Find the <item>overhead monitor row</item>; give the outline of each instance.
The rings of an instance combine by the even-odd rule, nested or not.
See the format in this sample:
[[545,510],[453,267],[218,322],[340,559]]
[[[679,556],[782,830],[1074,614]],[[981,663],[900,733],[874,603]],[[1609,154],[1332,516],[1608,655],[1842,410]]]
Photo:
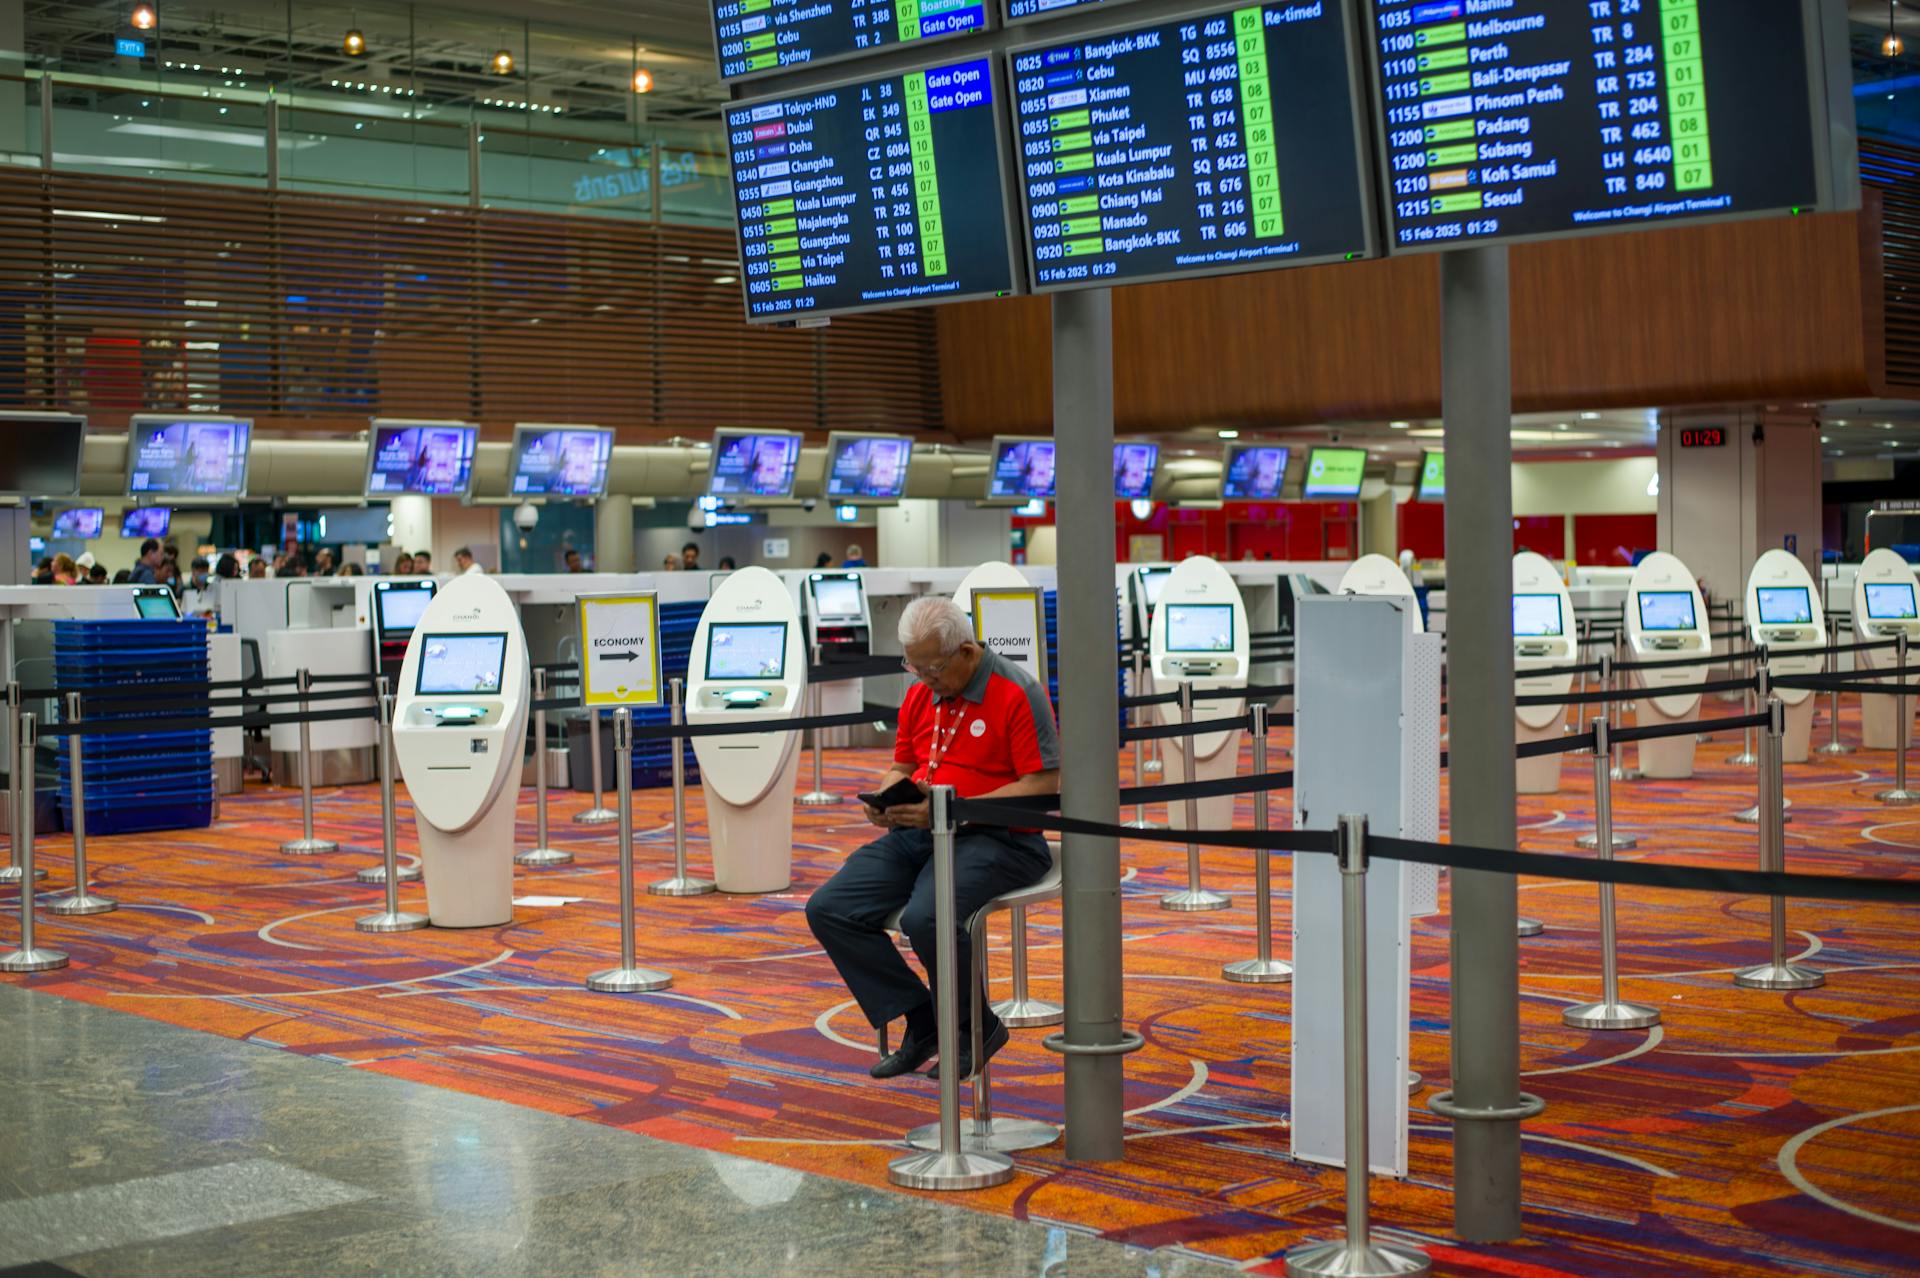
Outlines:
[[[49,537],[58,540],[91,540],[101,537],[105,530],[105,509],[98,506],[66,507],[55,512]],[[169,530],[172,510],[168,506],[127,508],[122,514],[119,535],[122,539],[135,540],[164,537]]]
[[[1211,9],[1129,23],[1120,4],[1110,24],[996,48],[982,45],[911,71],[869,75],[733,104],[726,114],[748,319],[773,323],[886,307],[1148,281],[1683,222],[1849,208],[1857,198],[1843,7],[1812,0],[1320,0]],[[862,0],[731,0],[717,7],[723,74],[747,76],[864,53],[876,46],[981,30],[981,0],[909,0],[872,8]],[[1005,0],[1024,17],[1049,12],[1040,0]]]

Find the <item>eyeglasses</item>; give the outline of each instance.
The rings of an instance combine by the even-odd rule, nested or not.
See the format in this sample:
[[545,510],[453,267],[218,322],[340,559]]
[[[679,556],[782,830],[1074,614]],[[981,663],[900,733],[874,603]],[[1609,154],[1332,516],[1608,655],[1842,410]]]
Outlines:
[[954,658],[950,657],[934,665],[924,668],[915,666],[912,662],[903,658],[901,663],[903,670],[921,679],[930,681],[938,679],[951,664]]

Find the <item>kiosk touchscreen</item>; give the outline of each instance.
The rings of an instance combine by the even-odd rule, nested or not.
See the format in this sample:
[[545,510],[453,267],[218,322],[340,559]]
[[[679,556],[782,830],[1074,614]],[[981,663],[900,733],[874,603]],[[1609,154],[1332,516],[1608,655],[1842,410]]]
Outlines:
[[[1576,644],[1571,597],[1556,567],[1535,552],[1520,552],[1513,559],[1512,625],[1517,696],[1564,696],[1572,690],[1573,675],[1551,672],[1576,664]],[[1560,737],[1565,732],[1566,705],[1516,705],[1516,740],[1523,743]],[[1556,754],[1516,760],[1516,789],[1523,794],[1552,794],[1559,789],[1562,755]]]
[[394,751],[414,806],[430,920],[434,926],[455,928],[493,926],[511,922],[515,815],[529,707],[527,651],[518,611],[503,588],[490,577],[478,574],[456,577],[434,593],[414,621],[401,670],[394,715]]
[[[1691,570],[1672,554],[1658,552],[1648,555],[1632,573],[1624,603],[1627,659],[1637,662],[1708,656],[1712,651],[1707,607]],[[1702,698],[1696,693],[1662,693],[1661,689],[1682,688],[1701,682],[1706,666],[1655,667],[1632,672],[1634,684],[1655,695],[1634,703],[1637,724],[1649,726],[1697,720]],[[1639,741],[1637,749],[1640,774],[1653,779],[1686,779],[1693,775],[1696,739],[1690,734]]]
[[[1746,592],[1746,622],[1753,643],[1768,650],[1768,666],[1771,676],[1815,674],[1821,671],[1826,637],[1824,610],[1815,581],[1798,557],[1780,548],[1763,552],[1749,575]],[[1774,693],[1786,707],[1786,728],[1783,755],[1785,762],[1804,762],[1808,756],[1814,698],[1810,688],[1778,688]]]
[[433,595],[437,584],[433,578],[381,580],[373,582],[370,632],[376,673],[386,675],[397,682],[411,636]]
[[[1238,716],[1246,709],[1243,695],[1250,669],[1248,615],[1238,587],[1222,565],[1207,556],[1184,559],[1167,574],[1159,590],[1150,625],[1150,669],[1158,690],[1173,691],[1183,682],[1193,688],[1192,718],[1197,721]],[[1164,740],[1162,756],[1168,783],[1219,779],[1236,775],[1243,730],[1238,727]],[[1199,829],[1231,828],[1234,799],[1230,796],[1200,799],[1197,804]],[[1158,706],[1163,723],[1181,722],[1181,706],[1176,702]],[[1185,828],[1185,803],[1169,803],[1169,822],[1176,828]]]
[[[1885,547],[1871,551],[1862,563],[1853,582],[1852,612],[1855,638],[1860,642],[1885,642],[1904,632],[1908,640],[1909,665],[1920,651],[1920,601],[1914,569],[1896,552]],[[1899,698],[1871,695],[1862,697],[1862,740],[1866,749],[1907,749],[1913,738],[1913,720],[1896,725]],[[1894,666],[1898,658],[1895,648],[1861,651],[1854,654],[1855,669],[1862,674]],[[1910,712],[1920,699],[1908,699]]]
[[169,587],[162,585],[145,585],[134,587],[134,602],[137,616],[141,619],[155,619],[178,620],[182,615],[177,598]]
[[755,566],[733,572],[715,589],[702,614],[691,648],[686,699],[688,722],[695,724],[767,720],[773,731],[698,737],[693,742],[707,808],[716,886],[722,892],[757,893],[784,891],[791,883],[793,791],[799,763],[798,734],[776,726],[802,713],[806,688],[806,661],[801,619],[791,593],[774,572]]

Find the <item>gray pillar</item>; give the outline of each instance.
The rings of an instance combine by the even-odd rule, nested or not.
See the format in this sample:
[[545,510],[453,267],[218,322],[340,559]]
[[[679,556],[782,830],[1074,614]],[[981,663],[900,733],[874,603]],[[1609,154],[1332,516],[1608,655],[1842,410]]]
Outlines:
[[[1512,580],[1511,401],[1508,260],[1504,246],[1448,253],[1442,258],[1443,408],[1449,491],[1445,510],[1451,837],[1465,844],[1511,849],[1517,840],[1513,677],[1510,626]],[[1455,871],[1452,876],[1451,965],[1453,1102],[1469,1109],[1507,1109],[1519,1103],[1519,1067],[1516,879],[1508,875]],[[1519,1123],[1462,1119],[1454,1122],[1455,1232],[1467,1241],[1496,1241],[1521,1235]]]
[[631,496],[610,495],[597,501],[595,507],[594,568],[596,572],[634,572],[635,549],[634,502]]
[[[1052,299],[1054,428],[1057,450],[1058,596],[1063,811],[1069,817],[1118,825],[1118,669],[1114,580],[1115,521],[1111,461],[1114,437],[1110,292],[1102,289],[1059,293]],[[1120,1160],[1123,1156],[1122,1056],[1112,1054],[1075,1054],[1072,1048],[1117,1045],[1123,1034],[1120,877],[1118,841],[1068,834],[1063,841],[1065,1120],[1067,1157],[1076,1161]]]

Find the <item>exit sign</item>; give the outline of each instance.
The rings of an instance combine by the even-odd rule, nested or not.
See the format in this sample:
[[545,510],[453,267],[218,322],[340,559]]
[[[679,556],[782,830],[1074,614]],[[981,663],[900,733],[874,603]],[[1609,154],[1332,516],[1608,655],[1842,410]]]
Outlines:
[[1681,448],[1713,448],[1725,446],[1727,442],[1727,431],[1722,427],[1696,427],[1681,429],[1679,435]]
[[117,37],[116,42],[116,55],[121,57],[142,58],[146,57],[146,44],[143,39],[127,37]]

